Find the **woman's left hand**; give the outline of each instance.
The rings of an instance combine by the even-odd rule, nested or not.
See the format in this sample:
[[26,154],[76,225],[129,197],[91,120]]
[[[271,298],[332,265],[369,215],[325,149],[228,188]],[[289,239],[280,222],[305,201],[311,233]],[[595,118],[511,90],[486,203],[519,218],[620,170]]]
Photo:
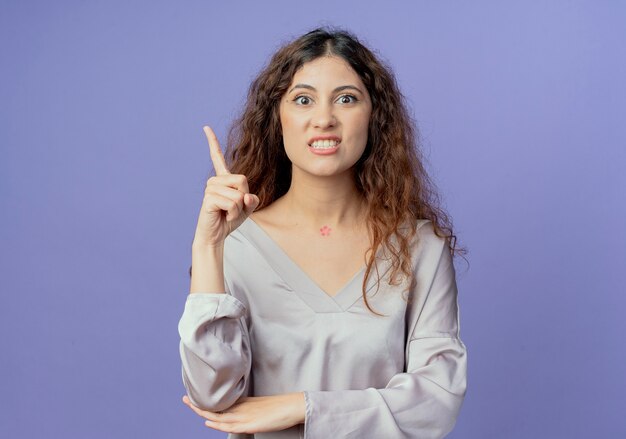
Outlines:
[[229,433],[245,433],[250,434],[283,430],[305,421],[305,401],[303,392],[257,397],[245,397],[240,399],[228,409],[219,413],[203,410],[192,404],[187,396],[183,396],[183,402],[200,416],[206,419],[205,426]]

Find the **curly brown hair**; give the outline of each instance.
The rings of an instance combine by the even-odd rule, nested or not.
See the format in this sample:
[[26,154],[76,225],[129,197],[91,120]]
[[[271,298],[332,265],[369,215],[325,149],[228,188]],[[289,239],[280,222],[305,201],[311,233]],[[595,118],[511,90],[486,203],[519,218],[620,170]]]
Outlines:
[[[367,300],[366,285],[375,263],[378,248],[383,244],[390,250],[392,264],[391,283],[400,271],[414,284],[410,253],[410,243],[414,236],[418,219],[431,220],[436,235],[445,239],[452,255],[466,253],[465,249],[457,246],[450,218],[440,206],[440,199],[434,184],[423,167],[424,159],[418,147],[418,130],[408,112],[392,71],[352,34],[344,30],[324,27],[312,30],[280,48],[250,85],[243,112],[229,129],[225,156],[230,172],[247,176],[250,192],[256,194],[260,200],[257,210],[267,206],[286,193],[291,183],[291,163],[284,150],[279,109],[279,104],[289,86],[296,71],[304,64],[323,56],[337,56],[343,58],[361,78],[371,97],[372,109],[368,132],[368,141],[363,154],[354,166],[355,184],[368,206],[366,219],[372,245],[368,251],[366,270],[362,287],[364,302],[371,312],[381,315],[372,309]],[[391,241],[393,235],[397,236],[398,248]]]

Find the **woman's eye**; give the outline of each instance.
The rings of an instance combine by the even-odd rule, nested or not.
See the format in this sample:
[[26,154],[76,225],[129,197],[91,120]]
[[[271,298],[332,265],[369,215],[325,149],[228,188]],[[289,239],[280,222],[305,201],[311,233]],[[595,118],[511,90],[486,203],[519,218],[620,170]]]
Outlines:
[[297,104],[302,105],[308,105],[310,102],[310,98],[309,98],[306,96],[297,96],[294,100]]
[[342,95],[339,99],[340,102],[344,104],[347,104],[356,102],[358,100],[355,96],[351,95]]

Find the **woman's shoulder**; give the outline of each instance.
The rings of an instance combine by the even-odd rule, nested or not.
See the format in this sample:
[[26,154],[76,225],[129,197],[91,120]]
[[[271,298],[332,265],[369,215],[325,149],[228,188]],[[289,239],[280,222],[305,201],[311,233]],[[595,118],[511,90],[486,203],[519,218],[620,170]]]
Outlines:
[[405,230],[413,227],[414,231],[411,241],[411,246],[414,254],[424,256],[429,253],[437,254],[441,252],[444,247],[449,245],[446,237],[439,236],[436,232],[434,222],[428,219],[417,219],[415,225],[411,226],[405,223]]
[[271,205],[267,206],[260,210],[255,211],[250,214],[248,220],[252,220],[257,224],[267,229],[269,228],[278,227],[277,218],[280,216],[276,214],[276,208],[274,204]]
[[[280,220],[280,215],[275,214],[274,202],[270,205],[253,212],[234,230],[227,236],[225,243],[225,251],[235,256],[235,259],[242,258],[241,253],[246,253],[246,258],[251,256],[250,248],[256,248],[258,251],[268,243],[268,238],[273,240],[282,227]],[[262,251],[253,252],[257,257],[256,253],[263,254]]]
[[402,233],[405,236],[411,236],[418,241],[422,240],[439,241],[443,239],[436,235],[435,230],[434,224],[432,220],[426,219],[416,219],[413,226],[410,221],[406,221],[400,226],[398,231]]
[[285,195],[274,200],[260,209],[256,210],[250,214],[249,218],[253,220],[261,226],[265,226],[266,229],[279,228],[285,224],[285,220],[291,217],[290,213],[291,213],[285,201]]

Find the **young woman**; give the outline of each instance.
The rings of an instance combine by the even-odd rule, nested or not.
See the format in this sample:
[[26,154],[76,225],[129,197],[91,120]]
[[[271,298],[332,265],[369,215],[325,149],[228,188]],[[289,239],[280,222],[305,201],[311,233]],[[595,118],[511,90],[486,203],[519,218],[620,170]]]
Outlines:
[[447,216],[437,204],[437,194],[425,171],[416,144],[416,133],[392,73],[356,37],[345,31],[315,29],[280,49],[251,85],[245,110],[231,131],[225,160],[212,129],[204,127],[216,175],[208,179],[192,247],[191,287],[179,325],[183,381],[188,394],[182,401],[206,420],[208,427],[230,433],[229,438],[440,438],[453,428],[466,391],[466,348],[459,336],[459,319],[453,255],[459,250]]

